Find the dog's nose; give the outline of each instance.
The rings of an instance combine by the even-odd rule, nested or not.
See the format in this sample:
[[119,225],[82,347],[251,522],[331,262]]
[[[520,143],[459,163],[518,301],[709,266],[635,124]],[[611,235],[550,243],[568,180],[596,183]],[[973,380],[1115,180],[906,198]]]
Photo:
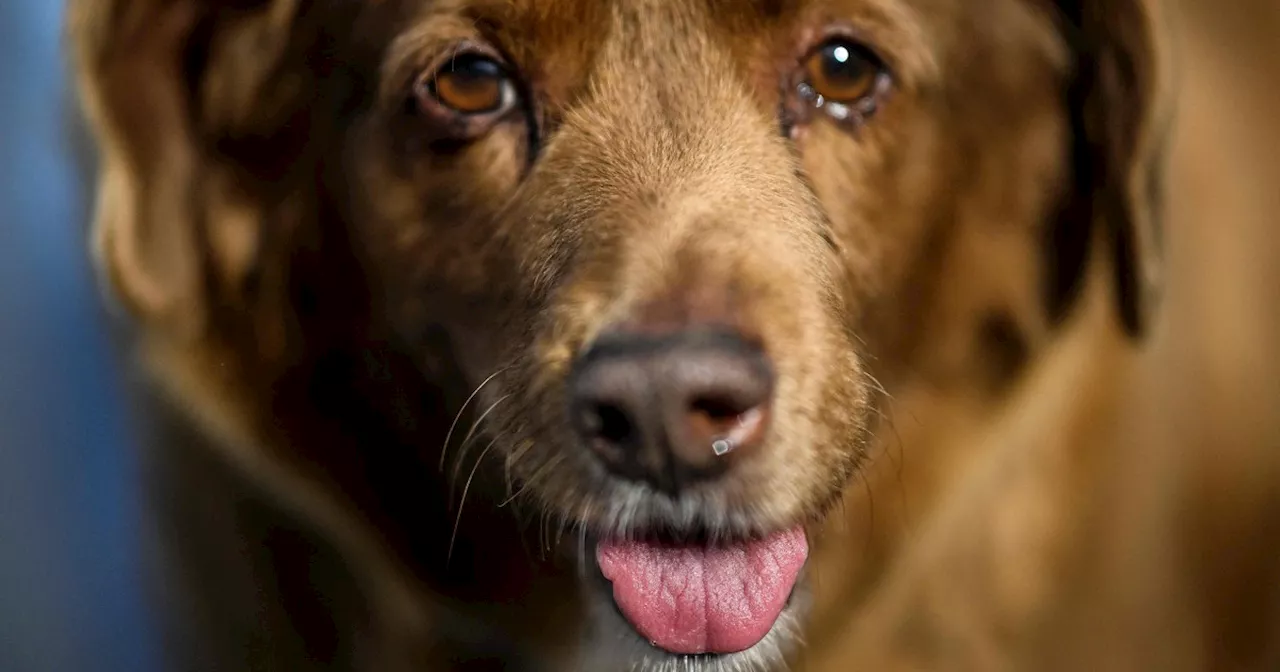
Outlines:
[[578,360],[569,383],[570,411],[574,427],[584,442],[610,470],[626,478],[645,481],[671,493],[692,482],[721,475],[731,464],[759,449],[769,426],[774,386],[774,371],[764,352],[734,333],[717,331],[690,331],[664,335],[614,333],[603,336]]

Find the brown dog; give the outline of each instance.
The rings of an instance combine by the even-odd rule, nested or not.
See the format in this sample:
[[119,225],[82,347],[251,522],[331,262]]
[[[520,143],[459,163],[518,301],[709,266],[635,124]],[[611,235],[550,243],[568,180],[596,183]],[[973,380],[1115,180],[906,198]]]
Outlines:
[[[1275,561],[1246,534],[1266,528],[1271,476],[1246,457],[1190,488],[1184,474],[1197,439],[1165,416],[1204,404],[1177,386],[1209,383],[1185,351],[1147,332],[1196,319],[1156,312],[1174,79],[1166,13],[1141,0],[237,0],[74,0],[69,14],[82,92],[102,153],[96,247],[102,269],[139,324],[139,351],[157,388],[154,470],[160,562],[177,669],[616,670],[892,669],[1219,669],[1274,660],[1270,587],[1242,595],[1233,587],[1275,577]],[[1275,426],[1241,423],[1227,440],[1246,450],[1280,437]],[[1223,556],[1195,565],[1207,543]]]

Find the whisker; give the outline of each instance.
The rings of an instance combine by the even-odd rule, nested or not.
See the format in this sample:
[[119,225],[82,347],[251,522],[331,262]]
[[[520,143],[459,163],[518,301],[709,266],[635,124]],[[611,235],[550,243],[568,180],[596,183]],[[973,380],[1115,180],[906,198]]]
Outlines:
[[865,534],[863,552],[864,556],[869,550],[874,540],[876,522],[874,494],[865,471],[861,470],[857,470],[858,476],[863,484],[866,495],[868,506],[866,517],[867,519],[867,528]]
[[481,453],[475,462],[463,490],[451,536],[446,559],[447,565],[451,560],[468,493],[474,479],[484,459],[496,444],[501,435],[495,437]]
[[449,444],[457,425],[468,406],[473,400],[482,390],[486,386],[497,377],[511,368],[505,367],[496,371],[484,380],[467,398],[459,409],[453,420],[442,445],[438,468],[439,472],[443,472]]
[[564,460],[563,456],[556,456],[540,467],[526,480],[519,489],[498,505],[500,508],[504,508],[510,504],[525,492],[540,479],[544,478],[548,474]]
[[586,541],[588,521],[591,519],[591,502],[585,499],[582,504],[578,521],[576,525],[578,540],[577,546],[578,564],[578,568],[580,579],[587,580],[587,570]]
[[[885,446],[884,453],[887,459],[889,459],[894,469],[896,482],[898,487],[899,501],[902,511],[904,522],[910,519],[909,512],[909,505],[904,478],[904,467],[905,461],[904,442],[897,428],[895,419],[887,418],[889,429],[893,437],[892,443]],[[897,457],[894,456],[894,448],[895,444],[897,448]]]
[[570,517],[562,513],[557,513],[558,523],[558,528],[554,547],[558,548],[561,546],[564,535],[572,521]]
[[[505,491],[509,497],[504,504],[511,501],[516,497],[512,494],[514,486],[514,478],[512,472],[513,465],[517,464],[521,460],[532,450],[535,444],[531,441],[527,440],[522,442],[512,451],[508,453],[504,460],[504,479]],[[519,489],[522,491],[527,487],[527,483]]]
[[[505,395],[493,403],[472,425],[461,445],[458,452],[450,482],[456,484],[462,465],[469,450],[475,445],[474,440],[478,437],[477,432],[487,417],[502,403],[512,395]],[[451,485],[449,497],[453,498],[453,489]]]
[[868,371],[862,371],[864,378],[872,385],[873,389],[885,397],[889,402],[893,402],[894,398],[887,390],[878,378]]
[[550,518],[552,511],[549,505],[542,506],[539,528],[539,538],[540,558],[545,561],[549,547],[549,541],[550,537],[549,530]]
[[[887,426],[894,439],[892,443],[886,442],[883,453],[893,466],[898,487],[898,492],[904,523],[910,520],[908,499],[904,480],[905,444],[897,426],[897,410],[896,401],[873,375],[865,371],[865,376],[879,393],[883,395],[890,413],[878,410],[877,413]],[[898,457],[893,456],[895,443],[897,448]],[[913,420],[920,424],[917,418],[911,414]]]

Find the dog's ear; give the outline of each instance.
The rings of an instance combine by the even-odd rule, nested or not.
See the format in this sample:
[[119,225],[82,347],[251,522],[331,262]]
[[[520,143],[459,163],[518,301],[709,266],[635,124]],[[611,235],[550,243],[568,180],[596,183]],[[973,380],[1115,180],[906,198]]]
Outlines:
[[[141,320],[189,330],[199,328],[205,316],[207,257],[206,205],[201,196],[209,178],[207,149],[200,132],[211,116],[241,113],[260,95],[268,74],[283,48],[297,0],[71,0],[66,24],[85,118],[99,148],[98,196],[93,233],[95,261],[113,291]],[[223,86],[216,97],[222,110],[209,109],[209,72],[234,76],[234,86]],[[251,255],[252,242],[239,244],[238,254]],[[254,232],[240,231],[239,240],[253,240]]]
[[1120,323],[1128,335],[1139,339],[1149,327],[1161,287],[1161,235],[1164,167],[1171,106],[1165,27],[1155,0],[1054,0],[1075,65],[1066,96],[1071,121],[1074,189],[1060,217],[1049,227],[1045,241],[1048,263],[1047,298],[1051,320],[1063,320],[1081,289],[1090,250],[1100,226],[1113,259],[1115,299]]

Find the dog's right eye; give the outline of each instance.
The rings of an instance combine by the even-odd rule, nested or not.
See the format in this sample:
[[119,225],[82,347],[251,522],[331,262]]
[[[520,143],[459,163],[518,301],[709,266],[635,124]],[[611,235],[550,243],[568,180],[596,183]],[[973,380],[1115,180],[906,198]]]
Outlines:
[[491,58],[478,54],[461,54],[451,59],[425,82],[428,94],[441,104],[461,114],[489,114],[498,112],[514,103],[514,87],[503,66]]

